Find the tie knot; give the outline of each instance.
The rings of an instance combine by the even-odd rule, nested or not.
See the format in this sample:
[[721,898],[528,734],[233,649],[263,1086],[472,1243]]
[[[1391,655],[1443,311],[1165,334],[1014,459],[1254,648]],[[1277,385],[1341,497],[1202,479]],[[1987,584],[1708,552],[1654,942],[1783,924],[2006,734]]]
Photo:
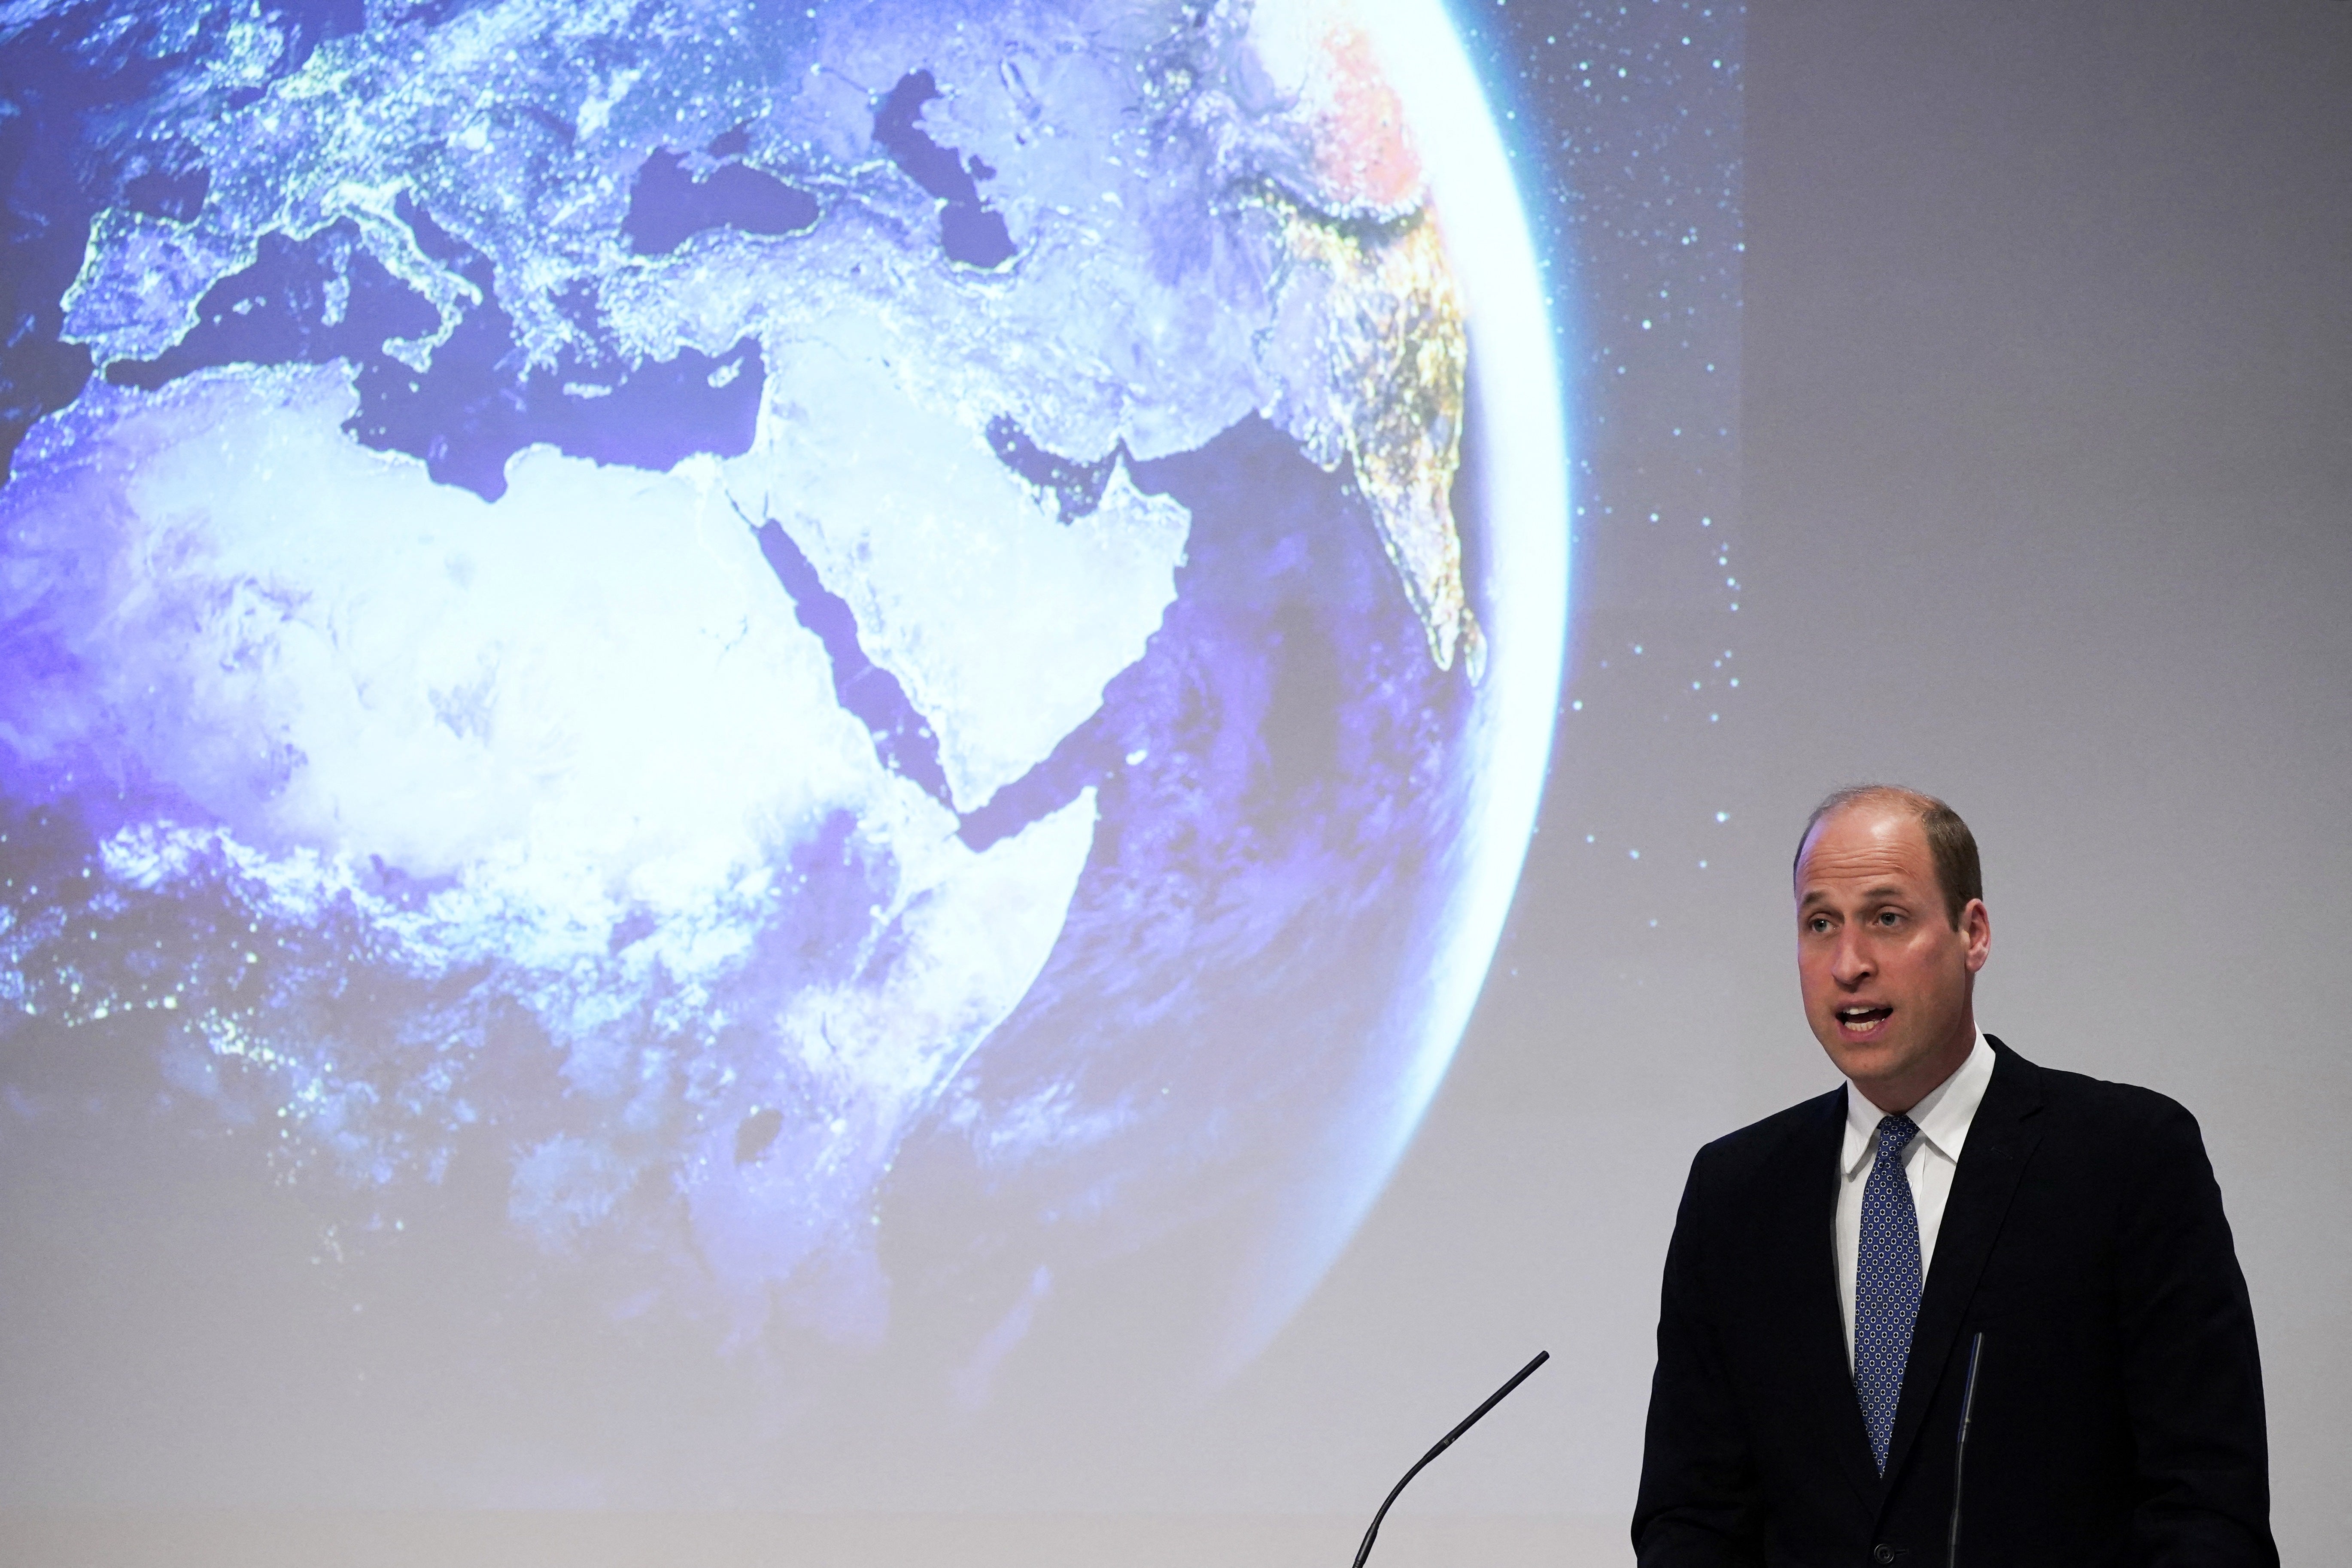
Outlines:
[[1896,1114],[1885,1116],[1877,1127],[1877,1143],[1879,1155],[1888,1157],[1899,1156],[1920,1130],[1907,1116]]

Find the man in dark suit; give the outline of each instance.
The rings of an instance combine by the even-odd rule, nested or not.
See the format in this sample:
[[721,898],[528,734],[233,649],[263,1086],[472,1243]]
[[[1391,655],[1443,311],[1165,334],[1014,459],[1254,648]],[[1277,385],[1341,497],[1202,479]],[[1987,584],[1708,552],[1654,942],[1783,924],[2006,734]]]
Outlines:
[[1795,864],[1801,986],[1810,1024],[1847,1084],[1707,1145],[1694,1161],[1665,1264],[1658,1347],[1633,1538],[1643,1568],[1692,1564],[1943,1565],[1953,1549],[1963,1564],[2274,1565],[2259,1362],[2248,1295],[2195,1120],[2155,1092],[2036,1066],[1976,1029],[1970,994],[1991,941],[1973,837],[1948,805],[1913,792],[1871,785],[1833,795],[1807,825]]

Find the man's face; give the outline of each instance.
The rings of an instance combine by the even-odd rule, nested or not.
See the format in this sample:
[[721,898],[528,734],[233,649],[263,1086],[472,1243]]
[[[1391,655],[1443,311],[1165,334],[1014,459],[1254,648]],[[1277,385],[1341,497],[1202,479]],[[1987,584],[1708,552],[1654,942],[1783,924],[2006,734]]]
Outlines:
[[1864,801],[1824,818],[1808,837],[1796,869],[1801,988],[1809,1023],[1837,1068],[1884,1111],[1906,1112],[1963,1061],[1974,1037],[1971,983],[1990,952],[1989,918],[1981,900],[1969,900],[1956,930],[1948,914],[1923,827],[1913,814],[1899,805]]

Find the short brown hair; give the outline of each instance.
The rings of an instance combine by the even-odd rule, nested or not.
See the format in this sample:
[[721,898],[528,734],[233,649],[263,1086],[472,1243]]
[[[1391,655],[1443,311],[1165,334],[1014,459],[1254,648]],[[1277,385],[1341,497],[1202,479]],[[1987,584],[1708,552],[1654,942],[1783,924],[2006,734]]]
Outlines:
[[1957,813],[1940,799],[1904,786],[1867,783],[1841,788],[1824,798],[1807,819],[1790,868],[1793,878],[1811,833],[1823,819],[1848,807],[1865,803],[1895,805],[1911,810],[1923,828],[1951,925],[1957,930],[1967,903],[1982,898],[1982,880],[1979,850],[1971,831]]

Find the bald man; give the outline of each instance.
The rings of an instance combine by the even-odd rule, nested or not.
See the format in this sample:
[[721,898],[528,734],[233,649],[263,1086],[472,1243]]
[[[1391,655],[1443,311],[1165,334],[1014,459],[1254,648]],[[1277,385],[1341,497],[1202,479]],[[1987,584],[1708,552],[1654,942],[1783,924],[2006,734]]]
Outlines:
[[2147,1090],[2035,1066],[1976,1027],[1971,993],[1992,941],[1973,836],[1948,805],[1908,790],[1874,784],[1832,795],[1806,824],[1792,872],[1800,981],[1809,1025],[1845,1081],[1841,1088],[1706,1145],[1694,1161],[1668,1253],[1634,1540],[1642,1568],[1702,1564],[2121,1565],[2273,1568],[2261,1377],[2251,1305],[2196,1121],[2177,1103]]

